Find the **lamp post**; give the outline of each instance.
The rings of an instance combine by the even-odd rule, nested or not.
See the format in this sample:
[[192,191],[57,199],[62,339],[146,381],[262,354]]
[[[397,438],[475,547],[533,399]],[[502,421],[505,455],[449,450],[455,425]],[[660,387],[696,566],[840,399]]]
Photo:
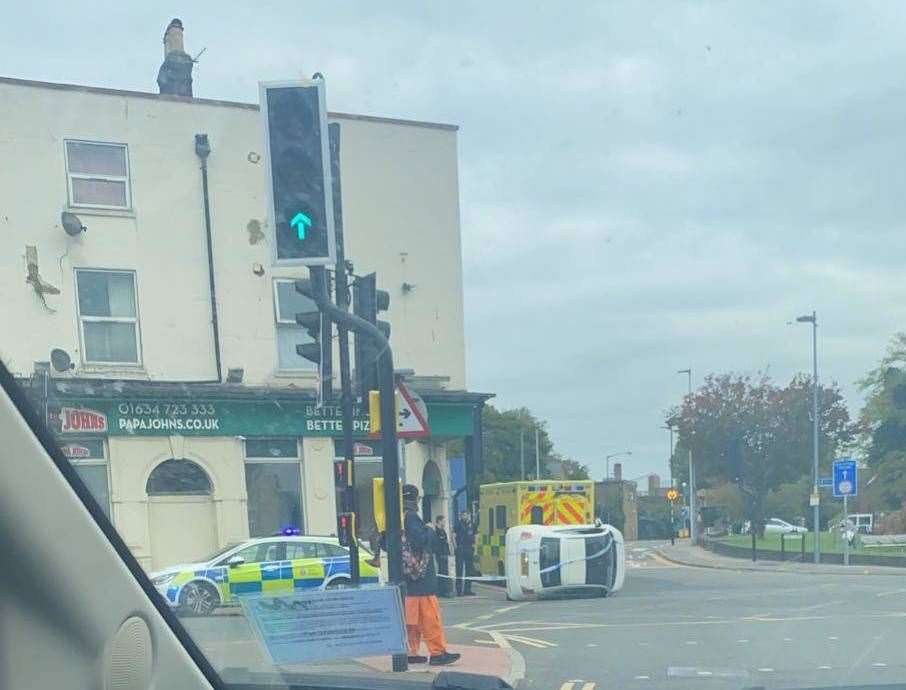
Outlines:
[[808,323],[812,324],[813,384],[813,404],[812,408],[813,428],[813,462],[814,480],[813,493],[811,501],[813,505],[814,537],[814,563],[820,563],[820,508],[818,500],[819,492],[818,486],[819,480],[819,429],[818,406],[818,380],[817,357],[817,321],[816,312],[814,311],[809,315],[797,316],[796,321],[800,323]]
[[674,428],[670,425],[666,425],[662,428],[669,431],[669,443],[668,466],[669,486],[673,488],[672,458],[674,451]]
[[631,456],[633,452],[626,450],[628,451],[624,451],[611,454],[605,456],[606,466],[606,474],[605,479],[610,479],[610,460],[613,458],[626,455],[627,456]]
[[[697,536],[697,527],[696,520],[697,514],[696,485],[693,460],[693,456],[691,446],[691,438],[686,440],[689,444],[688,449],[689,477],[689,496],[688,500],[689,508],[689,534],[691,543],[695,544]],[[688,378],[688,394],[691,402],[692,390],[692,372],[691,368],[678,370],[677,374],[686,374]]]

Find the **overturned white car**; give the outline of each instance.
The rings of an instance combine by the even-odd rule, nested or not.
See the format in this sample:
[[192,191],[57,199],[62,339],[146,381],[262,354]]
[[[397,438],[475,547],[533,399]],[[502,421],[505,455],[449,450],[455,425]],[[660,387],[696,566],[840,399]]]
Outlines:
[[594,591],[606,596],[621,589],[625,575],[625,561],[624,540],[620,531],[609,525],[525,525],[511,527],[506,534],[506,577],[507,597],[513,601],[539,597]]

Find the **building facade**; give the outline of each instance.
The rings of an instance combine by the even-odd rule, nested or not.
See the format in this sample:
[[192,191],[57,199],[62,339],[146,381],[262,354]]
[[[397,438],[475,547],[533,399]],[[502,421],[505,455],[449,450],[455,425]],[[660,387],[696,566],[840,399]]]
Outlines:
[[[309,337],[295,322],[295,314],[312,306],[292,286],[306,269],[275,265],[266,202],[262,125],[257,105],[0,78],[0,152],[11,164],[0,167],[0,289],[5,335],[0,341],[0,359],[27,384],[66,452],[143,565],[150,568],[200,557],[224,544],[289,526],[312,534],[336,531],[332,465],[342,431],[338,406],[316,404],[316,371],[294,349]],[[452,438],[467,438],[467,466],[480,461],[480,409],[487,397],[466,389],[456,130],[455,126],[332,113],[340,127],[345,250],[358,275],[376,272],[379,286],[389,291],[395,364],[427,404],[431,437],[404,444],[405,479],[431,492],[425,506],[432,514],[448,512],[451,496],[445,444]],[[380,474],[380,443],[370,437],[366,416],[357,409],[355,427],[361,531],[371,525],[369,479]]]

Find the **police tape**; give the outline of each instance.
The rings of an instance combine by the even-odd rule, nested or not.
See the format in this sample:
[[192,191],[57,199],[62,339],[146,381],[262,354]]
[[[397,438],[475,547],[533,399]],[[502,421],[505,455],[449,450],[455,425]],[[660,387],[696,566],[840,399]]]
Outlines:
[[[567,565],[575,563],[593,560],[601,558],[609,552],[614,542],[612,538],[607,546],[592,555],[562,561],[542,569],[539,571],[539,575],[555,571]],[[442,574],[438,573],[437,577],[454,580],[458,579],[462,580],[479,581],[505,581],[507,576],[467,576],[458,578],[454,575]],[[535,554],[540,553],[541,549],[535,549],[531,550],[521,550],[519,554]]]

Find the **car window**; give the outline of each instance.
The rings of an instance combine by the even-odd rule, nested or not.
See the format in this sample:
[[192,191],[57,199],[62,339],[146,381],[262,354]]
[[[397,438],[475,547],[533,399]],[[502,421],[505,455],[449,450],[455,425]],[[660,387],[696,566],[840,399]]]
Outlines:
[[287,545],[287,554],[286,558],[289,560],[319,558],[318,544],[314,542],[289,542]]
[[318,543],[318,552],[321,557],[335,557],[348,556],[348,550],[341,546],[327,543]]
[[236,556],[242,557],[245,563],[258,563],[262,562],[284,560],[285,546],[283,542],[267,542],[248,546],[223,560],[225,564],[232,558]]

